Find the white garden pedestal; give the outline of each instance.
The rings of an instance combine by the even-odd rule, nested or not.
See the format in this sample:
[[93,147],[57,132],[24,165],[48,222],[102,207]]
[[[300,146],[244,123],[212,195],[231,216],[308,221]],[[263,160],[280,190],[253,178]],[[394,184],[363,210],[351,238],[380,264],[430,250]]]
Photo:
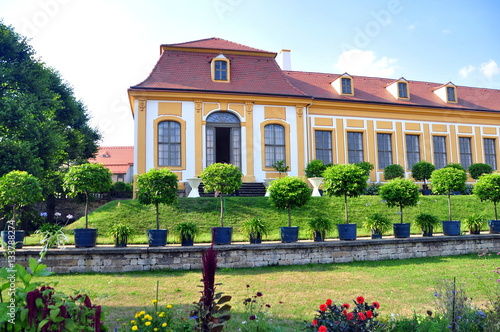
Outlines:
[[188,178],[186,179],[189,184],[191,188],[191,190],[188,196],[189,197],[191,198],[200,197],[198,189],[199,184],[200,186],[201,180],[200,178]]
[[264,181],[264,185],[266,188],[266,190],[265,197],[269,197],[269,193],[268,189],[271,182],[275,180],[274,178],[265,178]]
[[321,195],[319,191],[319,187],[323,181],[323,178],[321,177],[315,177],[311,178],[308,178],[309,181],[313,187],[312,197],[320,197]]

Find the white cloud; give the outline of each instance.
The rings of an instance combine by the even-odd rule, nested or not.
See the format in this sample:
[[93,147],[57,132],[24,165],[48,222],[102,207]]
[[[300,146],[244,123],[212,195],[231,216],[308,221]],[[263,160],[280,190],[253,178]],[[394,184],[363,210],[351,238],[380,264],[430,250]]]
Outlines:
[[459,70],[459,74],[462,78],[466,78],[476,69],[473,65],[469,65],[464,67]]
[[397,62],[397,59],[385,57],[378,58],[373,51],[366,51],[355,49],[353,50],[345,51],[340,56],[335,66],[336,70],[354,75],[358,75],[380,77],[392,77],[397,66],[393,65]]
[[494,75],[500,74],[500,69],[498,65],[494,60],[490,59],[489,61],[481,64],[479,68],[480,71],[485,78],[486,78],[490,81],[492,81]]

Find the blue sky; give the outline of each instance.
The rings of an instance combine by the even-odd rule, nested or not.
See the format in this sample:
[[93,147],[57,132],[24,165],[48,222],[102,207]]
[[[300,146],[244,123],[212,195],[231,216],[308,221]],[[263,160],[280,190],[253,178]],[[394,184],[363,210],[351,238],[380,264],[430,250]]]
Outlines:
[[41,60],[58,70],[74,89],[76,96],[86,104],[92,117],[92,125],[100,129],[104,137],[101,146],[133,145],[133,123],[126,93],[127,88],[144,80],[158,59],[160,45],[213,37],[217,37],[273,52],[291,49],[292,70],[373,76],[443,83],[451,82],[460,85],[500,89],[500,2],[495,0],[459,1],[397,0],[307,1],[281,0],[199,0],[188,1],[122,0],[0,0],[0,16],[6,24],[12,25],[17,32],[28,37]]

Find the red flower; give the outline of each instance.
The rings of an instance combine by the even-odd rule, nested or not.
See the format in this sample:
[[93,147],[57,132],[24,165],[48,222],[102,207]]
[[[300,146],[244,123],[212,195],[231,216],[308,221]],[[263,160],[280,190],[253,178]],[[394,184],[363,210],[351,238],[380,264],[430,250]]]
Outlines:
[[377,302],[373,302],[372,305],[375,309],[379,309],[380,308],[380,304]]
[[345,315],[347,315],[347,310],[343,310],[342,313]]
[[319,327],[318,332],[327,332],[328,331],[326,327],[322,325],[322,326]]
[[373,316],[373,315],[372,311],[368,310],[367,312],[366,310],[366,317],[368,318],[372,318]]
[[327,305],[325,304],[321,304],[319,307],[320,311],[321,311],[325,312],[327,309]]
[[348,309],[350,308],[350,305],[348,303],[344,303],[342,306],[343,308]]
[[347,316],[347,320],[352,320],[354,318],[354,314],[351,312],[352,313],[348,313]]
[[359,295],[356,299],[357,303],[359,304],[363,304],[365,300],[364,301],[364,297],[360,296]]
[[318,324],[318,323],[317,319],[315,319],[311,322],[312,326],[317,326]]
[[326,305],[329,306],[333,305],[332,304],[332,300],[331,299],[327,299],[326,301]]
[[358,312],[357,317],[358,315],[358,319],[362,321],[366,320],[366,318],[367,318],[363,312]]

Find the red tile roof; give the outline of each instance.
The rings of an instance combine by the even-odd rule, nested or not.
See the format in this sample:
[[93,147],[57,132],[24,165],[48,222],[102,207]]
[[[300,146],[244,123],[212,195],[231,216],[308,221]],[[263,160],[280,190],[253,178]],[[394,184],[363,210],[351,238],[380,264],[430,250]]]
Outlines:
[[130,146],[115,146],[111,147],[100,147],[97,154],[96,153],[96,158],[90,159],[89,162],[94,163],[100,163],[102,164],[112,171],[113,174],[125,174],[133,163],[134,158],[133,155],[134,147]]
[[[312,99],[394,104],[429,107],[443,107],[451,109],[489,110],[500,111],[500,90],[457,86],[458,103],[447,103],[439,98],[434,90],[443,84],[408,80],[410,100],[397,100],[386,88],[395,79],[357,76],[353,76],[354,96],[339,95],[330,83],[341,75],[334,74],[293,71],[282,71],[274,59],[275,53],[267,52],[217,38],[210,38],[185,43],[162,45],[166,47],[150,76],[144,81],[129,89],[134,90],[160,90],[186,92],[192,91],[220,93],[289,96]],[[230,82],[212,82],[211,77],[211,69],[210,60],[222,53],[230,60]],[[256,52],[251,55],[237,52]]]

